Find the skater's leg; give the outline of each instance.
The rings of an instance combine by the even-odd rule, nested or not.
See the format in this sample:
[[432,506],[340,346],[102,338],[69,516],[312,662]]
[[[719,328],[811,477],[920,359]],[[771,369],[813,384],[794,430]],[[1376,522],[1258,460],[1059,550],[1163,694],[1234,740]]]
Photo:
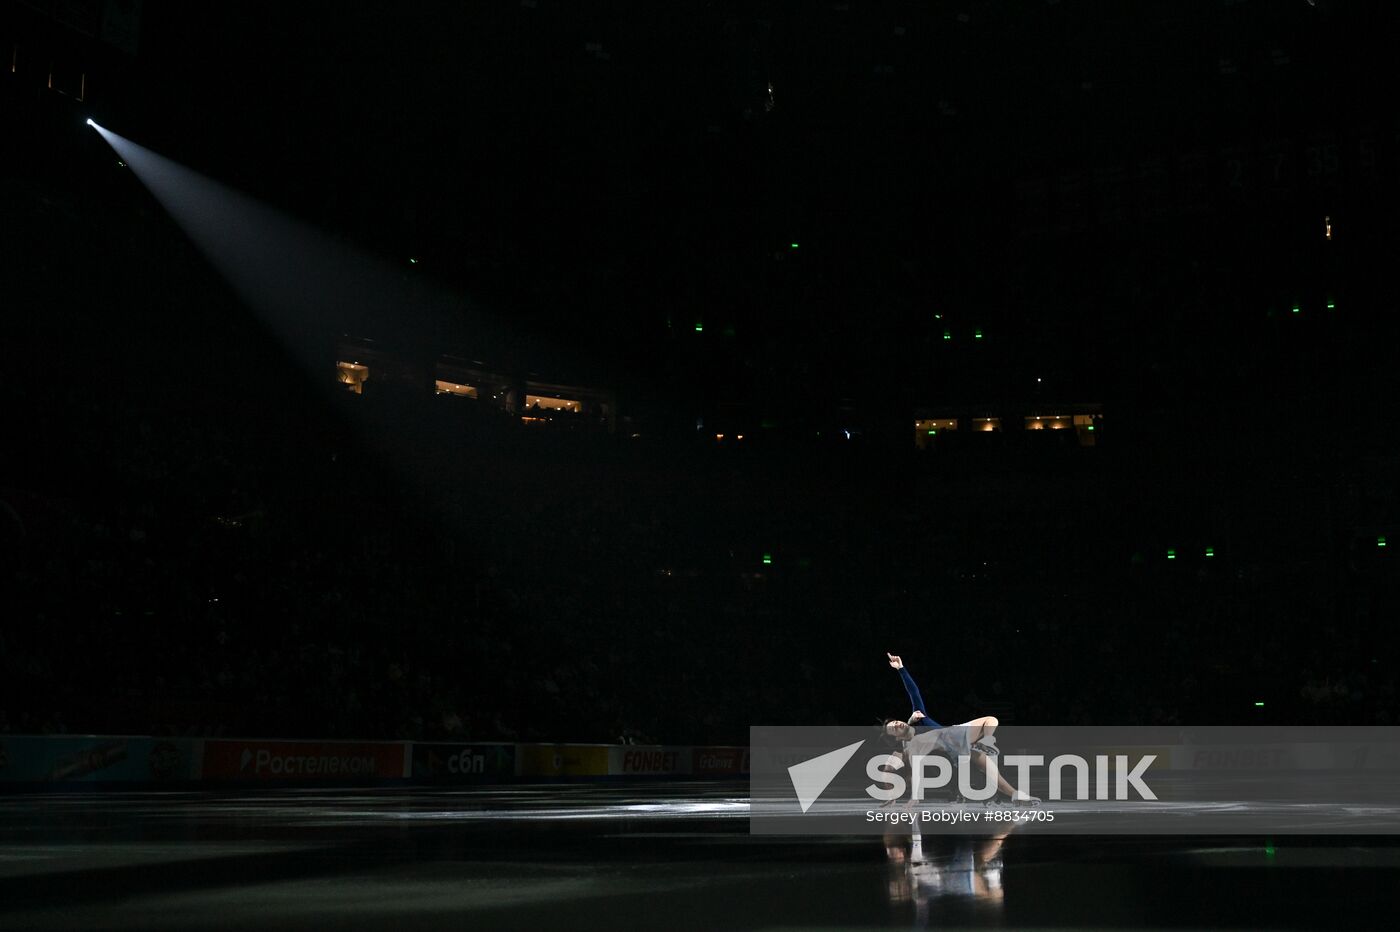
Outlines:
[[994,716],[984,716],[965,723],[961,726],[969,728],[969,743],[974,744],[983,739],[992,735],[999,724],[999,720]]
[[[980,751],[974,749],[971,753],[971,764],[987,773],[988,768],[988,759],[986,755]],[[998,789],[1008,796],[1014,797],[1015,793],[1014,788],[1007,782],[998,769],[996,774]]]
[[[1039,800],[1022,791],[1016,790],[1002,775],[998,767],[997,776],[997,784],[999,790],[1015,802],[1033,803],[1038,804]],[[978,750],[972,749],[971,760],[972,765],[980,768],[986,773],[988,766],[988,756]]]

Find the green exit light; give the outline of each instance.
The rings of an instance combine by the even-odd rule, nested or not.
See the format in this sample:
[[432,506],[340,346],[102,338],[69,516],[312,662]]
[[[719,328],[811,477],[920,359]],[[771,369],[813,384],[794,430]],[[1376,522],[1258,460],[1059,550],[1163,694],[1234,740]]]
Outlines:
[[934,429],[930,429],[927,431],[927,435],[932,436],[936,435],[936,430]]
[[1265,701],[1255,701],[1253,705],[1257,708],[1261,708],[1265,706]]
[[703,332],[704,326],[702,322],[697,322],[695,325],[695,332]]
[[1382,548],[1387,546],[1386,536],[1378,536],[1376,543],[1377,547]]
[[414,264],[414,265],[418,264],[418,260],[416,258],[410,257],[409,260],[410,264]]
[[1096,427],[1092,424],[1091,424],[1087,426],[1087,430],[1090,431],[1094,431]]
[[1326,308],[1329,310],[1333,310],[1337,307],[1335,301],[1329,300],[1326,303]]
[[1176,559],[1176,551],[1173,549],[1168,549],[1167,552],[1166,557],[1168,560],[1172,560]]
[[793,242],[790,244],[790,248],[795,249],[796,249],[800,248],[800,244],[797,242]]
[[770,565],[773,561],[772,555],[767,553],[763,554],[762,562],[766,565]]
[[943,334],[943,338],[946,342],[946,340],[951,340],[952,338],[951,332],[949,330],[945,330]]
[[1301,309],[1300,305],[1294,304],[1291,309],[1292,313],[1296,315],[1301,313]]
[[1215,552],[1213,547],[1205,547],[1205,557],[1210,558],[1214,557]]
[[976,330],[974,335],[975,339],[979,339],[979,340],[983,338],[983,333],[981,329]]

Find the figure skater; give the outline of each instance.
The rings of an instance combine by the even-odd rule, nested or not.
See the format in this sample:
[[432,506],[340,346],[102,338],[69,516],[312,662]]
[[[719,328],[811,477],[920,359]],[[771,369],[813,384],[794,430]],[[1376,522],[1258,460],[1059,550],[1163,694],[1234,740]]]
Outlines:
[[[940,749],[955,760],[968,758],[973,765],[986,772],[988,768],[987,759],[998,755],[993,734],[1000,721],[994,716],[985,716],[951,727],[942,726],[928,715],[919,689],[898,655],[887,653],[890,666],[899,672],[913,708],[908,720],[889,719],[884,726],[885,735],[905,743],[904,759],[908,759],[910,750]],[[996,776],[998,789],[1016,803],[1039,803],[1038,799],[1012,787],[998,771]],[[910,749],[910,744],[917,741],[915,747]]]

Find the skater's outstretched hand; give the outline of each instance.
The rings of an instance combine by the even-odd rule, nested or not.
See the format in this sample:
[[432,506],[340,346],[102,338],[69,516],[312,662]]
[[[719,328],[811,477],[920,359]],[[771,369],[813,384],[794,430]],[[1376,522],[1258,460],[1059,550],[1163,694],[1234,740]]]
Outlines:
[[903,669],[903,663],[901,657],[887,652],[887,656],[889,659],[889,664],[893,669],[898,670]]

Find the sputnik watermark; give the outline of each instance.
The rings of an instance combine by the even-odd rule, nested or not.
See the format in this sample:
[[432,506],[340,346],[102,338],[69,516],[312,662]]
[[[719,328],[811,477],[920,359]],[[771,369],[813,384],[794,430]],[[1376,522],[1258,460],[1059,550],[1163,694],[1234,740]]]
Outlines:
[[[949,757],[941,755],[912,755],[909,766],[912,774],[912,787],[900,771],[906,766],[902,755],[886,754],[869,758],[865,773],[874,782],[865,788],[870,798],[882,802],[893,802],[909,793],[914,802],[924,801],[927,790],[949,788],[956,772],[957,790],[964,799],[981,802],[995,798],[999,791],[998,780],[1001,772],[997,756],[985,757],[984,769],[973,766],[970,755],[960,755],[956,769]],[[1048,765],[1048,800],[1100,800],[1159,799],[1142,777],[1156,759],[1156,754],[1144,754],[1130,767],[1129,755],[1113,755],[1114,767],[1110,768],[1110,755],[1095,755],[1093,769],[1095,780],[1091,798],[1090,765],[1086,758],[1073,754],[1062,754],[1053,758]],[[1004,762],[1016,776],[1007,778],[1010,784],[1023,792],[1032,784],[1032,770],[1046,766],[1044,755],[1007,755]],[[1075,792],[1073,796],[1064,796],[1064,774],[1066,769],[1073,769]],[[983,769],[983,786],[974,786],[976,771]]]
[[[1133,762],[1129,755],[1094,755],[1092,769],[1087,758],[1074,754],[1056,755],[1047,766],[1044,755],[1012,754],[1004,759],[1012,775],[1007,782],[1023,793],[1032,785],[1035,768],[1046,768],[1049,800],[1154,800],[1158,798],[1143,777],[1158,755],[1143,754]],[[956,789],[963,800],[982,802],[997,798],[1001,769],[997,756],[986,756],[981,767],[974,766],[971,755],[959,755],[956,768],[949,756],[934,754],[912,754],[907,765],[903,754],[880,753],[866,759],[865,773],[872,782],[864,788],[870,799],[887,804],[907,796],[915,803],[925,801],[928,791],[949,788],[956,780]],[[865,742],[861,741],[810,758],[787,767],[802,813],[806,814]],[[1073,795],[1065,796],[1065,770],[1074,774]],[[982,786],[974,785],[978,771],[982,774]],[[908,767],[912,780],[901,773]]]
[[1001,726],[971,742],[963,726],[923,730],[898,740],[887,729],[864,726],[764,726],[751,729],[750,830],[759,834],[868,834],[916,824],[957,833],[999,831],[1007,821],[1036,823],[1037,829],[1070,834],[1391,834],[1400,835],[1400,728],[1357,727]]

